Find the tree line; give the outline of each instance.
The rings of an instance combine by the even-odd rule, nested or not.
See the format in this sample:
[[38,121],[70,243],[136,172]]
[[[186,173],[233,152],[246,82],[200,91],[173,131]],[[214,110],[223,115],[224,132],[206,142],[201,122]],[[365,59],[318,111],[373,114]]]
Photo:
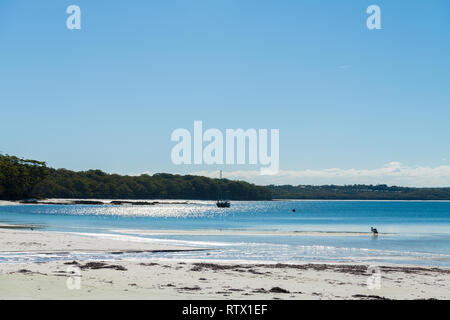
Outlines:
[[344,185],[346,186],[330,185],[315,186],[309,185],[301,185],[297,186],[287,185],[278,186],[272,185],[268,186],[274,199],[309,199],[332,200],[450,200],[450,188],[417,188],[407,187],[389,186],[383,184],[379,185]]
[[267,188],[242,181],[223,180],[191,175],[178,175],[162,173],[151,175],[130,176],[106,173],[100,170],[93,170],[77,172],[65,169],[58,169],[48,168],[44,162],[20,159],[14,156],[0,155],[0,199],[14,200],[32,198],[53,198],[118,199],[189,199],[214,200],[218,198],[219,192],[231,200],[271,200],[271,193]]
[[23,159],[13,156],[4,155],[0,154],[0,199],[15,200],[26,198],[33,194],[35,186],[44,180],[48,174],[48,169],[45,162],[39,162],[41,161]]
[[45,162],[20,158],[13,156],[0,154],[0,200],[14,200],[36,198],[41,199],[52,198],[95,199],[187,199],[214,200],[218,198],[220,192],[226,198],[232,200],[308,199],[337,200],[450,200],[450,188],[416,188],[381,185],[348,185],[344,186],[330,185],[315,186],[307,185],[258,186],[242,181],[223,180],[191,175],[180,175],[161,173],[150,175],[130,176],[106,173],[100,170],[76,171],[49,168]]

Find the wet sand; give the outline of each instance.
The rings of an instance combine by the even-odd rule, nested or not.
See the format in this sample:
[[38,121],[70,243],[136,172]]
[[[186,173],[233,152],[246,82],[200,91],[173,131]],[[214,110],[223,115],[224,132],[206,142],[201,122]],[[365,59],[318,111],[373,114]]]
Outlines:
[[105,239],[92,236],[68,233],[31,230],[34,226],[20,225],[2,225],[0,228],[0,253],[4,252],[51,253],[88,252],[109,253],[144,252],[179,251],[203,250],[206,248],[191,248],[153,243],[144,240],[140,241],[125,241],[113,239]]
[[[245,230],[228,229],[204,230],[201,229],[197,230],[129,230],[131,229],[123,230],[118,229],[113,231],[127,234],[150,235],[220,235],[218,236],[227,235],[250,235],[273,236],[344,236],[372,236],[372,233],[368,232],[340,232],[318,231],[261,231],[257,230],[253,231]],[[390,233],[379,233],[379,235],[390,235]]]

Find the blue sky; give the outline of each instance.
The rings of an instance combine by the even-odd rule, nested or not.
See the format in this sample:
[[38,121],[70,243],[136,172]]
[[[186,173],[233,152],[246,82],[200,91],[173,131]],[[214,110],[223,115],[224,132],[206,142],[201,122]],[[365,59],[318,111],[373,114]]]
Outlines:
[[[98,168],[108,172],[131,174],[163,172],[215,174],[216,167],[172,164],[170,135],[175,128],[192,129],[194,120],[202,120],[205,128],[276,128],[280,130],[280,169],[285,173],[279,177],[256,177],[253,173],[259,166],[222,167],[231,176],[261,183],[381,183],[409,185],[450,185],[450,2],[444,0],[420,1],[324,1],[276,0],[80,1],[42,1],[0,0],[0,152],[44,160],[51,166],[79,170]],[[381,7],[382,30],[368,30],[366,8],[373,3]],[[66,7],[76,3],[81,9],[82,30],[68,30]],[[393,174],[384,175],[382,168],[393,168]],[[327,175],[331,167],[340,174]],[[308,169],[319,174],[310,176]]]

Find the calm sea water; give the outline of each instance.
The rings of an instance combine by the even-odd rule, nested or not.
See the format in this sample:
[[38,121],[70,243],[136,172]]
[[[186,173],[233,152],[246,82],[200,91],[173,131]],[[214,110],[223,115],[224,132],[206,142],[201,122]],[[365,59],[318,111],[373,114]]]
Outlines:
[[[0,262],[37,261],[47,261],[53,259],[109,259],[153,257],[196,259],[250,260],[269,261],[381,262],[443,266],[450,267],[450,202],[425,202],[341,201],[283,201],[261,202],[233,202],[230,209],[218,209],[212,201],[196,201],[189,204],[165,204],[153,206],[79,206],[45,205],[0,206],[0,223],[25,224],[34,224],[42,226],[43,230],[93,234],[103,238],[127,239],[216,249],[206,252],[162,253],[127,254],[119,256],[101,254],[51,255],[0,253]],[[177,234],[145,235],[129,230],[197,230],[231,230],[270,232],[315,231],[337,233],[325,236],[299,234],[293,235],[238,234],[228,235],[183,235]],[[372,225],[382,234],[377,238],[365,235],[341,236],[340,232],[369,232]]]

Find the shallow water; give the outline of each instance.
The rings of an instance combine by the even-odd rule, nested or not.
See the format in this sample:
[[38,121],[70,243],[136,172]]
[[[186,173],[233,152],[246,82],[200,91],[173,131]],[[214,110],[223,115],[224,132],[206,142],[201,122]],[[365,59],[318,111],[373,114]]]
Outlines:
[[[62,255],[0,254],[0,262],[25,261],[45,261],[53,259],[91,258],[106,259],[151,257],[205,259],[280,261],[391,262],[441,266],[450,267],[450,202],[392,201],[285,201],[259,202],[233,202],[230,209],[218,209],[212,201],[194,201],[189,204],[164,204],[152,206],[82,206],[44,205],[0,206],[0,222],[7,223],[40,225],[46,230],[95,234],[99,236],[123,239],[132,237],[139,240],[197,247],[205,247],[217,249],[209,252],[149,253],[117,255],[94,255],[90,254]],[[133,233],[129,230],[229,230],[258,231],[258,234],[251,235],[244,232],[226,235],[216,235],[166,234],[162,235]],[[370,226],[376,226],[381,235],[376,238],[366,235],[342,236],[340,232],[370,232]],[[307,231],[334,232],[328,235],[284,234],[292,231]],[[264,231],[273,233],[268,236]]]

